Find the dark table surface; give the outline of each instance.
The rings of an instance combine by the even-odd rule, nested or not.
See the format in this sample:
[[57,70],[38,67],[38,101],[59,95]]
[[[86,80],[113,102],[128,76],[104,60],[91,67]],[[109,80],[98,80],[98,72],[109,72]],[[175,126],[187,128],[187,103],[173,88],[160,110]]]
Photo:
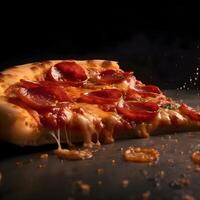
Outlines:
[[[199,199],[200,195],[200,172],[195,171],[196,167],[191,160],[191,153],[196,150],[200,150],[200,132],[188,132],[186,133],[177,133],[170,135],[155,136],[148,139],[134,139],[119,141],[113,144],[103,146],[95,155],[93,159],[82,161],[60,161],[52,152],[53,146],[48,146],[36,148],[21,148],[3,143],[0,144],[0,200],[23,199],[102,199],[142,199],[142,193],[150,191],[150,199],[181,199],[187,194]],[[160,158],[158,162],[151,165],[125,162],[123,158],[123,151],[130,146],[149,147],[155,147],[160,153]],[[183,100],[193,106],[198,105],[200,98],[196,92],[186,91],[180,92],[178,96],[176,95],[177,91],[167,91],[167,94]],[[78,186],[77,180],[90,185],[90,190],[89,194],[83,193]],[[49,157],[47,161],[39,159],[42,153],[48,153]],[[128,180],[128,184],[125,188],[122,183],[124,180]]]

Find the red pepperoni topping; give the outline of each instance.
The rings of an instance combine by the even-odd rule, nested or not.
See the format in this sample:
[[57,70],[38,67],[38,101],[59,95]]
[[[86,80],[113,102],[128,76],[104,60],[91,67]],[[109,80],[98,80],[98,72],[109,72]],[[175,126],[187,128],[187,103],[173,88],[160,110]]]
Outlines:
[[153,119],[156,116],[157,112],[156,112],[159,108],[157,104],[149,102],[126,102],[124,106],[125,107],[117,107],[117,110],[119,114],[123,115],[124,118],[131,121],[140,122],[149,121]]
[[131,77],[133,73],[131,72],[125,72],[113,70],[107,70],[102,72],[101,72],[99,76],[98,75],[97,83],[102,84],[110,84],[119,83],[128,78],[129,77]]
[[136,89],[146,92],[150,92],[154,93],[161,94],[161,92],[159,88],[159,87],[152,85],[144,85],[146,86],[141,86]]
[[87,76],[84,69],[78,64],[75,62],[61,62],[59,63],[58,63],[51,68],[47,74],[47,79],[49,80],[69,83],[72,82],[81,82],[86,80],[87,78]]
[[126,102],[125,106],[132,109],[139,110],[155,111],[156,111],[160,108],[159,107],[156,103],[150,102]]
[[190,107],[185,104],[182,104],[179,108],[182,113],[186,115],[193,120],[200,121],[200,112],[195,111],[194,109]]
[[117,102],[122,95],[122,92],[120,90],[114,89],[106,89],[102,90],[91,92],[90,93],[81,95],[81,98],[80,96],[79,101],[88,103],[93,104],[107,104],[112,103],[110,104]]
[[[142,98],[150,97],[154,97],[154,98],[158,96],[158,93],[149,92],[149,91],[140,90],[132,89],[128,89],[126,93],[126,99],[129,100],[136,100]],[[144,87],[146,87],[145,85]]]
[[31,107],[35,109],[39,109],[48,108],[56,105],[56,101],[70,101],[70,99],[66,92],[65,92],[63,88],[55,84],[43,81],[44,82],[34,82],[22,80],[15,90],[13,90],[19,99]]
[[135,121],[136,122],[140,122],[149,121],[153,119],[156,115],[158,113],[154,112],[147,111],[137,110],[130,110],[127,108],[120,108],[118,107],[117,109],[118,113],[123,115],[127,120]]

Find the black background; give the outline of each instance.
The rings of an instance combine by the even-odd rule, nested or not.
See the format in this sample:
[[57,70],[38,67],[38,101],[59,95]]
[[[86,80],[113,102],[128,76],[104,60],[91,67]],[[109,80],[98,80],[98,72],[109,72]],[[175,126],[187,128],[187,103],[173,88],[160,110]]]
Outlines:
[[[0,64],[1,70],[7,67],[28,62],[50,59],[72,58],[79,59],[111,59],[120,61],[122,68],[134,71],[138,78],[147,83],[157,84],[164,88],[177,88],[187,81],[189,89],[193,87],[189,82],[190,76],[194,78],[194,74],[199,62],[200,54],[200,15],[199,8],[197,4],[172,3],[148,4],[142,1],[142,5],[120,5],[116,9],[116,3],[109,6],[108,3],[101,3],[96,2],[92,7],[87,5],[81,5],[79,1],[72,5],[67,3],[63,4],[55,3],[54,4],[38,5],[29,2],[16,6],[12,3],[5,7],[1,6],[0,53]],[[197,79],[197,85],[200,85]]]

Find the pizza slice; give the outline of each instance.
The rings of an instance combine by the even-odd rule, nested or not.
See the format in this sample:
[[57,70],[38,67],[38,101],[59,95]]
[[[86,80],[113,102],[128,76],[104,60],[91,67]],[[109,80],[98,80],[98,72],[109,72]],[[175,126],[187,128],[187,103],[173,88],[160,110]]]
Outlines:
[[[40,145],[53,143],[57,143],[61,150],[61,143],[67,143],[69,146],[78,142],[83,142],[83,146],[87,147],[91,147],[105,143],[112,143],[116,139],[139,137],[149,137],[150,135],[171,133],[183,131],[195,131],[200,130],[200,113],[185,104],[181,104],[164,95],[158,87],[153,85],[146,85],[137,79],[132,72],[124,72],[115,61],[99,60],[87,60],[83,61],[71,60],[56,60],[27,64],[10,68],[4,71],[0,75],[0,139],[6,141],[22,146],[29,145]],[[77,152],[74,150],[73,155],[76,156]]]

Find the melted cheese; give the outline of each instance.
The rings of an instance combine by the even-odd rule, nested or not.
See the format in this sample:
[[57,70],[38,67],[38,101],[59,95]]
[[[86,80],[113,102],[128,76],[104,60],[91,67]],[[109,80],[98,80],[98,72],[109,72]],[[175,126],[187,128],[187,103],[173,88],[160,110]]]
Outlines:
[[156,149],[152,148],[147,148],[133,147],[129,147],[124,153],[124,159],[127,161],[135,162],[140,163],[145,163],[154,161],[158,160],[159,156],[159,152]]
[[90,89],[77,87],[69,86],[70,87],[66,87],[65,90],[70,96],[71,98],[75,99],[79,98],[81,94],[90,92],[92,90]]
[[55,149],[55,153],[58,157],[58,158],[62,159],[75,160],[81,160],[88,159],[93,157],[93,155],[91,151],[92,150],[87,149],[83,150],[77,150],[61,149],[57,149],[56,151]]
[[193,162],[200,165],[200,151],[196,151],[192,153],[192,158]]

